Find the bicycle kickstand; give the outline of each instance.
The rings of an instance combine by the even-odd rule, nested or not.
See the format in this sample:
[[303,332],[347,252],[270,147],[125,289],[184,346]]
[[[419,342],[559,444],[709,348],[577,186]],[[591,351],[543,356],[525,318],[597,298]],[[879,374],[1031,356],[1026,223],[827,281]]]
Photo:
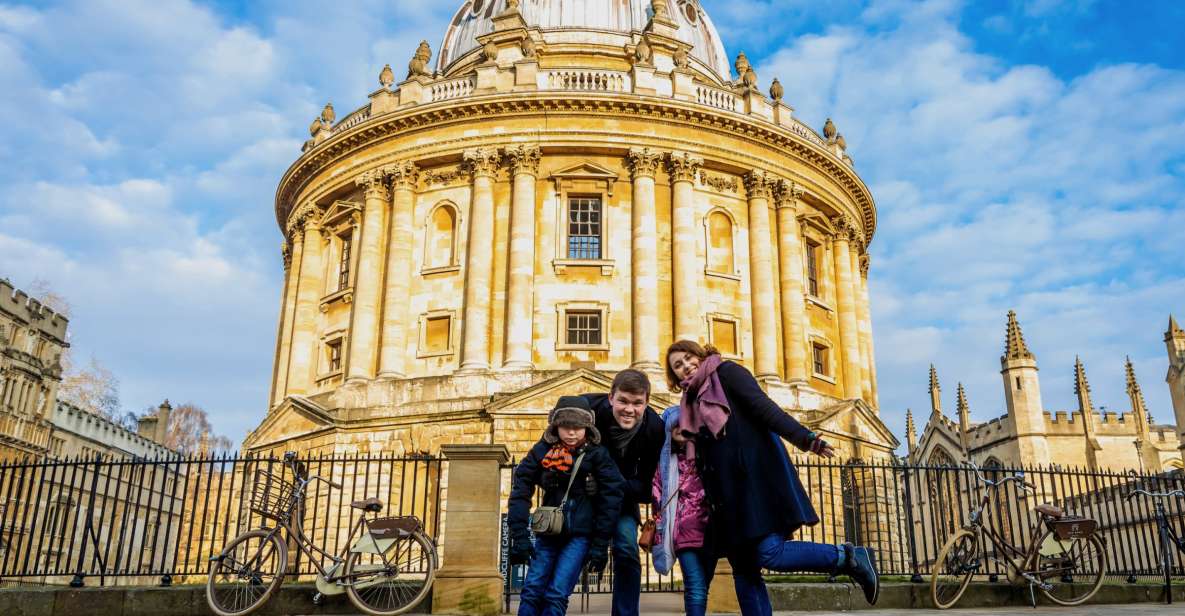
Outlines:
[[1035,596],[1034,583],[1030,582],[1028,585],[1031,606],[1035,609],[1037,608],[1037,601]]

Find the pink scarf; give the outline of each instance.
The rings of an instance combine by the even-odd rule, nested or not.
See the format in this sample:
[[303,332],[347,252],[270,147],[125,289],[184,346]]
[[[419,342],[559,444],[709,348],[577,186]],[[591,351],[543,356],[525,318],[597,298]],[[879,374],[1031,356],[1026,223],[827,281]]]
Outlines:
[[[706,427],[714,437],[719,438],[731,411],[716,370],[722,362],[721,356],[713,353],[701,361],[697,370],[690,378],[679,385],[684,391],[680,404],[679,429],[698,434],[701,427]],[[695,448],[694,439],[689,439],[686,445],[686,454],[689,459],[695,459]]]

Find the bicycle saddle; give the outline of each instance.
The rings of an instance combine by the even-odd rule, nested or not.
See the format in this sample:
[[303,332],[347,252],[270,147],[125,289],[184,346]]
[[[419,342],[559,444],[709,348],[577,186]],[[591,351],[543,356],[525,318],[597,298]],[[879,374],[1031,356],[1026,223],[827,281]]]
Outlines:
[[1044,516],[1054,519],[1059,519],[1063,517],[1064,513],[1062,509],[1050,504],[1041,504],[1034,507],[1034,511]]
[[377,498],[372,497],[364,500],[353,501],[350,505],[351,507],[369,512],[380,512],[383,508],[383,502]]

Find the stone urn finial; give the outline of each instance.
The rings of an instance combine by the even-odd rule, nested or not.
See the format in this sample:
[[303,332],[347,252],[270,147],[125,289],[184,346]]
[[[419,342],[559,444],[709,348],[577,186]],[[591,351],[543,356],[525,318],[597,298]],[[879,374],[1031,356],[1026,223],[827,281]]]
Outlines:
[[316,116],[309,126],[309,131],[310,135],[315,137],[322,127],[322,121],[320,116]]
[[492,63],[497,61],[498,53],[498,47],[491,39],[483,45],[482,52],[485,62]]
[[528,36],[520,40],[520,49],[524,58],[536,58],[538,54],[538,49],[533,39]]
[[428,70],[428,64],[431,59],[431,50],[427,40],[422,40],[418,46],[409,65],[408,77],[423,76],[427,76],[430,74]]
[[676,67],[682,69],[687,69],[690,63],[689,54],[686,49],[680,48],[675,51],[673,55],[673,61]]
[[836,127],[830,118],[827,118],[823,128],[823,134],[826,139],[830,142],[834,140],[837,133]]
[[742,81],[745,87],[751,89],[755,89],[757,85],[758,79],[754,69],[750,67],[744,74],[742,78]]
[[775,101],[781,101],[784,95],[784,88],[778,79],[775,78],[772,83],[769,91],[771,98]]
[[742,50],[737,57],[734,66],[738,76],[738,78],[743,79],[751,66],[744,52]]
[[385,64],[379,76],[379,83],[384,88],[389,88],[394,82],[394,74],[389,64]]
[[654,20],[659,21],[670,20],[669,9],[667,4],[667,0],[651,0],[651,6]]
[[840,148],[842,150],[846,151],[846,140],[842,134],[837,134],[835,142]]
[[648,65],[651,63],[653,51],[645,37],[642,37],[639,41],[635,49],[635,59],[637,64]]
[[327,102],[321,113],[320,117],[323,122],[330,124],[334,122],[336,118],[335,111],[331,102]]

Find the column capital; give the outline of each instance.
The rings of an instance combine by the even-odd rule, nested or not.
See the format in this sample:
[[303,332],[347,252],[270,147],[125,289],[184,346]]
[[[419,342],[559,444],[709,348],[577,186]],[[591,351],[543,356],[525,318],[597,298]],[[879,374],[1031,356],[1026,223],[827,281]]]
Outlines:
[[498,166],[501,159],[501,155],[496,149],[490,148],[473,148],[463,152],[464,166],[472,175],[474,179],[481,177],[488,177],[492,178],[496,176]]
[[860,273],[863,278],[867,279],[869,274],[870,266],[870,256],[866,253],[859,256],[859,263]]
[[757,169],[750,172],[744,178],[744,182],[749,199],[763,198],[767,199],[771,198],[777,178],[771,174],[769,174],[762,170]]
[[703,159],[688,152],[680,151],[675,151],[668,154],[667,164],[672,183],[681,181],[694,182],[697,174],[704,163]]
[[312,201],[308,201],[296,207],[289,215],[288,220],[287,231],[289,235],[294,235],[299,232],[303,232],[304,229],[310,225],[318,225],[315,214],[318,210],[316,203]]
[[418,177],[419,168],[412,162],[407,160],[394,163],[383,168],[383,173],[393,190],[414,190]]
[[290,269],[292,260],[291,245],[287,238],[281,241],[281,256],[284,270],[287,271]]
[[364,172],[355,178],[355,184],[366,189],[366,199],[368,200],[376,198],[385,200],[388,195],[386,184],[387,169],[376,169]]
[[521,144],[505,148],[504,153],[505,159],[511,170],[513,175],[523,174],[537,176],[541,159],[541,150],[538,145],[530,144]]
[[639,148],[635,147],[630,149],[627,154],[626,161],[630,168],[634,178],[643,177],[648,177],[653,178],[662,159],[662,154],[651,150],[650,148]]
[[847,216],[840,216],[832,221],[837,232],[836,241],[857,242],[860,240],[860,232],[859,227],[854,218]]
[[805,193],[805,189],[801,186],[789,180],[781,179],[775,182],[774,193],[775,205],[777,209],[781,209],[786,208],[796,212],[800,200]]

